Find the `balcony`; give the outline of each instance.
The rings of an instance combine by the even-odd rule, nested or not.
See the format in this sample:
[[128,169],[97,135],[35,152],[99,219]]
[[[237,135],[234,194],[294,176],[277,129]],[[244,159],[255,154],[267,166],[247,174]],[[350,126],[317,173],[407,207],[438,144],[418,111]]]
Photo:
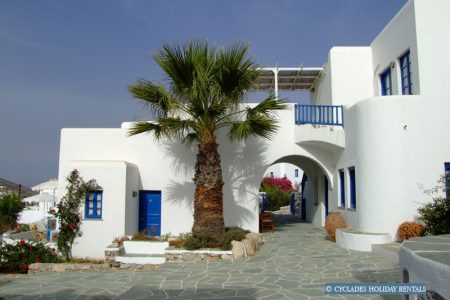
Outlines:
[[295,131],[295,141],[298,145],[307,146],[307,145],[319,147],[330,151],[339,150],[345,148],[345,138],[344,123],[343,106],[323,105],[297,105],[295,107],[295,124],[301,126],[296,126]]
[[344,126],[343,110],[343,106],[323,105],[303,105],[295,104],[295,122],[297,125],[308,124],[324,125],[337,126]]

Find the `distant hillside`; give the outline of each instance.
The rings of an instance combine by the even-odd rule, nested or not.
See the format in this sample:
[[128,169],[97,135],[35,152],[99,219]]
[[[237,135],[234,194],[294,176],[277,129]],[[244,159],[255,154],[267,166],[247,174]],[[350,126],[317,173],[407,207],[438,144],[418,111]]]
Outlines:
[[[0,178],[0,194],[6,193],[12,191],[10,192],[14,192],[18,193],[19,189],[19,184],[12,182],[2,178]],[[38,194],[40,192],[32,191],[30,187],[21,186],[21,198],[24,198]]]

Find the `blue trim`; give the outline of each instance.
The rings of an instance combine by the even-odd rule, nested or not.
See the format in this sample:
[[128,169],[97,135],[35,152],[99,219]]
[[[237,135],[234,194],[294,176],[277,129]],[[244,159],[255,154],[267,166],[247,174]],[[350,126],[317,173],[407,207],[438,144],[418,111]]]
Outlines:
[[399,59],[400,66],[400,70],[402,89],[402,94],[405,95],[411,95],[412,93],[411,72],[410,64],[411,66],[410,57],[410,51],[408,50],[407,52],[402,55]]
[[147,235],[156,236],[161,236],[161,220],[162,198],[162,194],[160,190],[139,190],[139,215],[138,230],[141,231],[145,229],[147,231]]
[[350,208],[355,209],[356,209],[356,186],[355,171],[355,167],[351,167],[347,169],[349,170],[350,189]]
[[292,215],[295,215],[295,193],[291,192],[290,199],[290,211]]
[[446,189],[449,190],[450,190],[450,162],[446,162],[445,164],[444,162],[445,173],[445,177],[446,175],[445,181]]
[[304,124],[317,124],[321,125],[344,126],[343,107],[342,105],[338,106],[332,105],[309,105],[295,104],[295,124],[299,125]]
[[389,67],[380,75],[381,87],[381,95],[384,96],[392,95],[392,86],[391,71]]
[[325,217],[329,216],[328,215],[329,206],[328,192],[328,180],[325,174],[324,177],[324,199],[325,213]]
[[101,219],[102,217],[103,201],[103,191],[91,191],[86,195],[85,202],[85,218],[88,219]]
[[344,208],[345,206],[345,184],[344,169],[340,169],[339,171],[340,189],[340,207]]

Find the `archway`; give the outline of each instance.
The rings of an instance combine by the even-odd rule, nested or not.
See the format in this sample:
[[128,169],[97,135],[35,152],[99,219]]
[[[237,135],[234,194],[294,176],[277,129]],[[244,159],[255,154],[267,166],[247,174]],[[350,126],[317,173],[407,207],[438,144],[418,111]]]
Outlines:
[[266,172],[273,166],[275,166],[281,163],[292,165],[295,167],[292,170],[295,176],[295,169],[303,171],[303,175],[300,180],[301,204],[299,216],[307,222],[312,223],[317,226],[324,226],[326,216],[330,207],[330,200],[329,193],[333,188],[333,179],[324,167],[318,162],[308,157],[300,155],[287,155],[276,160],[267,168]]

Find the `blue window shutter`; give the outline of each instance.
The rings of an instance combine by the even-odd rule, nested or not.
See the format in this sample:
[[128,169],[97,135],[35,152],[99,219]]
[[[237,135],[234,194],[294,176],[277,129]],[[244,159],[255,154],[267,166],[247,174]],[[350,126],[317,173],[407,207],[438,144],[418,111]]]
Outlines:
[[392,95],[392,87],[391,72],[390,68],[388,68],[380,75],[381,87],[381,93],[383,96]]
[[349,168],[350,186],[350,207],[354,209],[356,209],[356,184],[355,171],[355,167],[351,167]]
[[345,207],[345,183],[344,170],[342,169],[339,170],[340,189],[340,207]]
[[410,51],[408,50],[407,52],[402,55],[399,59],[400,65],[400,70],[402,89],[402,94],[405,95],[411,95],[412,93],[411,71]]

